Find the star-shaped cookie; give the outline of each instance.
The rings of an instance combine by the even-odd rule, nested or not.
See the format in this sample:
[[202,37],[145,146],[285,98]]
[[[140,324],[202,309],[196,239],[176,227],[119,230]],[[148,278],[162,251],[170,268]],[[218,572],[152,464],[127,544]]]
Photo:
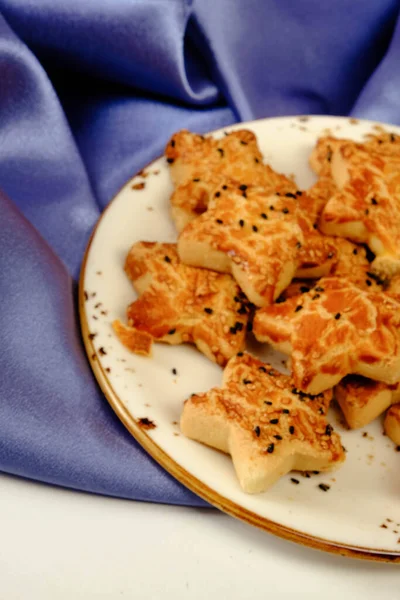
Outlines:
[[366,243],[377,257],[372,264],[372,270],[389,277],[400,270],[400,154],[386,154],[369,149],[364,145],[341,139],[340,143],[336,143],[330,160],[332,176],[338,191],[330,198],[323,210],[318,226],[324,233],[348,238],[357,243]]
[[390,384],[400,382],[400,304],[383,292],[370,292],[362,289],[349,280],[335,277],[322,278],[311,291],[257,311],[253,323],[253,332],[259,341],[267,342],[277,349],[291,355],[292,369],[295,385],[301,390],[315,394],[334,386],[346,375],[354,373]]
[[225,179],[235,179],[243,185],[262,185],[268,193],[283,192],[296,192],[296,186],[290,179],[276,172],[268,165],[263,164],[263,158],[258,146],[256,136],[250,130],[240,130],[232,132],[218,140],[211,137],[206,137],[183,130],[174,135],[168,143],[165,150],[165,154],[170,167],[171,177],[176,188],[171,197],[171,209],[173,218],[179,232],[191,221],[207,210],[209,201],[218,186],[222,185]]
[[251,302],[258,306],[263,306],[272,302],[291,281],[297,266],[297,256],[303,242],[303,236],[297,220],[296,209],[296,199],[291,195],[269,195],[264,189],[230,181],[218,188],[209,204],[207,212],[188,224],[179,236],[178,247],[179,256],[183,263],[227,273],[231,273]]
[[389,385],[359,376],[351,375],[344,378],[335,388],[335,396],[341,408],[349,427],[352,429],[360,428],[366,426],[393,404],[400,402],[400,384]]
[[344,452],[340,439],[326,419],[325,415],[331,398],[331,391],[312,398],[300,393],[294,387],[290,377],[281,374],[272,367],[245,353],[232,358],[225,369],[221,388],[214,388],[206,393],[192,395],[185,403],[181,419],[181,430],[188,437],[230,454],[241,488],[248,493],[259,493],[264,491],[291,470],[307,471],[311,470],[326,471],[338,466],[344,461]]
[[136,341],[140,332],[140,343],[143,343],[143,333],[155,340],[171,344],[192,343],[211,360],[223,365],[244,346],[245,335],[250,309],[248,301],[231,276],[183,265],[179,260],[175,244],[144,242],[137,242],[131,249],[126,259],[125,270],[140,297],[127,308],[128,328],[117,321],[113,326],[123,344],[134,351],[138,351]]

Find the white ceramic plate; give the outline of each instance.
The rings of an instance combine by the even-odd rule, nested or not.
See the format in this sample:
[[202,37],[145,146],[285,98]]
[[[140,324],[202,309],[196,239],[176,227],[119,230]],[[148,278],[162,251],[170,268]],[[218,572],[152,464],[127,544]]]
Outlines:
[[[338,413],[331,411],[331,421],[339,432],[348,451],[346,464],[334,474],[312,475],[309,479],[297,474],[298,486],[292,483],[289,475],[264,494],[248,496],[240,489],[229,457],[185,438],[180,432],[178,424],[184,399],[194,392],[201,392],[221,383],[222,371],[192,347],[155,344],[153,359],[134,355],[124,348],[115,337],[110,323],[117,318],[124,320],[127,306],[136,296],[123,271],[125,257],[131,245],[138,240],[174,242],[177,234],[169,214],[169,198],[172,188],[165,159],[160,158],[124,186],[103,214],[91,238],[82,268],[80,287],[80,309],[83,337],[94,372],[109,402],[126,426],[147,451],[181,482],[214,505],[235,516],[285,538],[328,551],[377,560],[400,561],[400,454],[382,433],[382,423],[378,420],[363,430],[347,431],[340,425]],[[376,131],[377,123],[332,117],[285,117],[235,125],[224,131],[245,127],[255,132],[265,159],[278,171],[295,175],[299,188],[306,188],[314,182],[314,176],[306,161],[318,136],[328,132],[360,141],[366,133]],[[251,349],[279,367],[283,357],[259,346]],[[147,430],[139,424],[144,417],[157,426]],[[319,488],[320,483],[327,483],[331,488],[326,493]],[[400,128],[385,126],[399,134]]]

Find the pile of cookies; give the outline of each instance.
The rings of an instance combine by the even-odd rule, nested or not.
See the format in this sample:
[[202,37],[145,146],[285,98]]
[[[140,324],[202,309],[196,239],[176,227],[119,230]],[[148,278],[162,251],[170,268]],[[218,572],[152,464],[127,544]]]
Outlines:
[[[170,209],[179,234],[177,244],[139,242],[133,245],[126,259],[125,270],[139,296],[127,309],[127,325],[117,321],[113,326],[121,342],[134,352],[150,356],[153,341],[175,344],[192,343],[211,360],[224,367],[222,386],[203,394],[193,394],[184,404],[180,427],[186,436],[230,454],[242,489],[250,493],[262,492],[289,471],[328,471],[340,465],[345,457],[344,447],[326,416],[332,398],[336,398],[351,429],[364,426],[387,410],[384,428],[395,444],[400,444],[400,137],[386,132],[369,138],[363,143],[326,136],[319,139],[309,161],[319,180],[308,190],[299,190],[294,182],[265,164],[253,132],[239,129],[218,140],[181,130],[168,142],[165,153],[174,186]],[[288,355],[291,375],[284,375],[245,351],[247,334]]]

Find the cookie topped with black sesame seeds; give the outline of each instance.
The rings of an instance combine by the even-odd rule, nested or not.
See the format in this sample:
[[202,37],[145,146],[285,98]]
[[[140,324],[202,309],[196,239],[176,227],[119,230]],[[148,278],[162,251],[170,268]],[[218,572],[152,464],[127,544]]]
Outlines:
[[180,262],[175,244],[147,242],[138,242],[131,248],[126,259],[125,270],[139,295],[138,299],[131,303],[127,310],[127,326],[117,321],[113,326],[123,344],[134,352],[138,351],[135,341],[140,337],[141,343],[144,334],[156,341],[171,344],[192,343],[211,360],[222,365],[243,348],[249,316],[251,311],[248,301],[231,276],[184,265]]
[[269,165],[265,165],[254,133],[248,130],[239,130],[231,132],[220,139],[209,136],[205,137],[183,130],[172,136],[166,147],[165,151],[172,179],[175,189],[171,197],[171,210],[173,219],[179,232],[188,223],[206,211],[210,200],[218,187],[223,185],[226,178],[232,178],[240,182],[244,193],[248,185],[261,185],[271,193],[278,192],[296,192],[296,186],[292,181],[283,175],[274,171]]
[[178,252],[183,263],[227,273],[231,273],[251,302],[258,306],[265,306],[274,301],[290,282],[297,268],[297,258],[303,237],[296,215],[296,199],[280,195],[271,195],[261,187],[249,186],[242,191],[240,182],[231,180],[219,189],[219,194],[211,199],[206,213],[189,223],[180,234],[178,242]]
[[330,390],[316,397],[301,393],[294,387],[291,378],[278,372],[269,365],[260,361],[246,352],[231,359],[225,368],[222,386],[205,393],[192,395],[185,403],[180,423],[182,432],[190,438],[230,454],[242,489],[248,493],[261,493],[271,486],[281,477],[292,470],[309,471],[327,471],[339,466],[345,457],[340,439],[326,419],[326,414],[332,395]]
[[335,385],[347,374],[357,374],[370,377],[388,384],[396,383],[400,378],[400,303],[384,292],[364,290],[350,281],[335,276],[319,279],[318,285],[302,295],[289,298],[284,302],[260,309],[256,313],[253,325],[254,336],[260,341],[268,342],[275,348],[291,355],[291,361],[294,380],[299,389],[307,392],[318,393]]

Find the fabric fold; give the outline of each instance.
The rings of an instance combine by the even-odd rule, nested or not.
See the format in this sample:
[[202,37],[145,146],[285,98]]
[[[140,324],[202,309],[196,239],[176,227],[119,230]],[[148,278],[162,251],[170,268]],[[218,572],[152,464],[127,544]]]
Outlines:
[[169,97],[196,105],[203,105],[217,100],[219,93],[217,88],[207,77],[201,56],[187,32],[192,13],[192,0],[119,0],[114,2],[103,0],[94,3],[81,0],[71,0],[66,3],[57,1],[39,0],[23,4],[15,0],[3,0],[1,6],[7,20],[29,47],[34,48],[40,59],[50,60],[60,66],[71,69],[112,82],[123,84],[145,91],[162,94]]

